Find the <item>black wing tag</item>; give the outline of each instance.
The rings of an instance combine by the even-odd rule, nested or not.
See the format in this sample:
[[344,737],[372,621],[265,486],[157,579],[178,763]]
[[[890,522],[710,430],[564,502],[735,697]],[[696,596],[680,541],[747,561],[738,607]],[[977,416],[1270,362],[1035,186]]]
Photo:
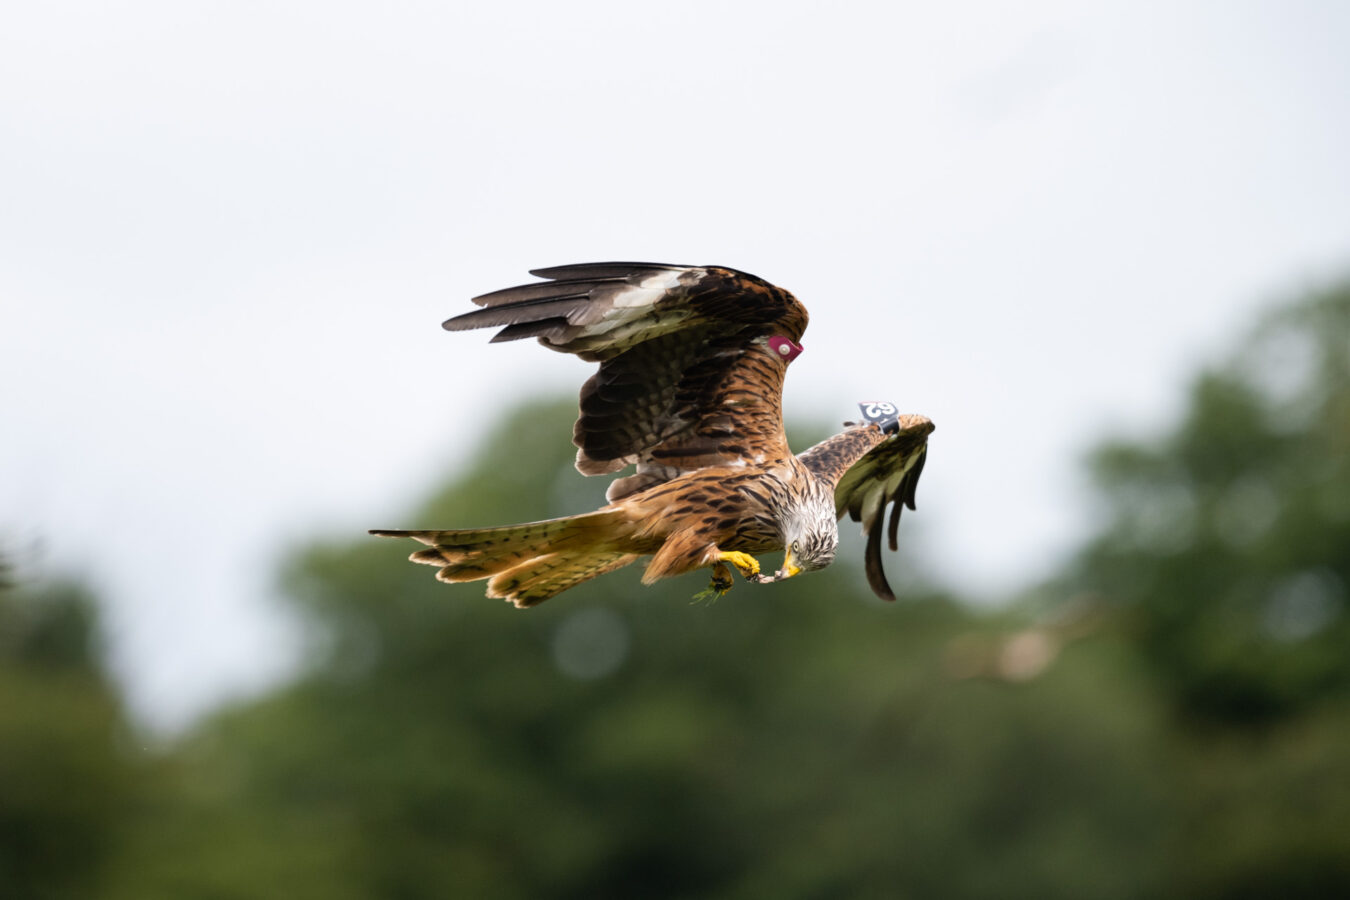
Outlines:
[[883,432],[893,434],[899,431],[899,415],[897,406],[889,402],[865,401],[858,404],[865,422],[879,426]]

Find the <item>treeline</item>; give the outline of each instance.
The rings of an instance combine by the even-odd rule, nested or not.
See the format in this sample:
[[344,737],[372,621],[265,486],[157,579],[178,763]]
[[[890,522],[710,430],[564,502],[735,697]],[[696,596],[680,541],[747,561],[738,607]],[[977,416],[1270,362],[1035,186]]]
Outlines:
[[[1090,460],[1103,522],[1060,576],[991,614],[914,577],[896,605],[872,599],[856,559],[772,589],[740,584],[717,604],[691,604],[699,578],[642,589],[635,568],[606,577],[525,613],[481,597],[481,585],[446,587],[403,559],[407,546],[360,537],[310,546],[283,575],[287,593],[312,630],[314,651],[301,677],[261,699],[219,712],[165,749],[143,750],[98,659],[93,598],[72,586],[26,585],[18,564],[0,593],[0,896],[101,898],[884,897],[1058,898],[1350,896],[1350,615],[1350,287],[1340,286],[1286,307],[1261,322],[1225,363],[1196,377],[1182,418],[1167,435],[1106,444]],[[485,440],[478,459],[399,525],[494,524],[573,512],[597,501],[604,487],[576,477],[565,440],[573,408],[565,402],[520,409]]]

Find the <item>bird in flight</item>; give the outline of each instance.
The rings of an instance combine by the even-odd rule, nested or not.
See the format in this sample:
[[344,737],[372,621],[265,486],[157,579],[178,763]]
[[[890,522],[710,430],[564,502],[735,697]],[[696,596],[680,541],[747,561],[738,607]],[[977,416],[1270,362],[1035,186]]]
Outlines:
[[[902,507],[912,508],[933,424],[921,415],[901,415],[891,403],[859,403],[864,420],[796,456],[789,449],[782,418],[782,389],[787,368],[801,352],[808,311],[791,293],[751,274],[723,267],[614,262],[581,264],[531,270],[541,281],[474,297],[479,309],[448,319],[443,327],[451,331],[500,327],[492,342],[534,338],[547,347],[600,365],[582,388],[574,432],[579,472],[604,476],[635,466],[608,486],[605,506],[593,512],[524,524],[465,530],[372,530],[374,535],[412,538],[426,545],[409,559],[438,567],[438,580],[455,583],[487,579],[487,596],[505,599],[520,607],[531,607],[579,584],[648,557],[643,583],[711,567],[710,592],[719,596],[732,586],[731,565],[749,582],[769,583],[823,568],[833,562],[839,542],[838,521],[846,513],[862,523],[867,539],[864,569],[876,595],[894,600],[880,561],[883,526],[893,551]],[[783,566],[771,575],[762,573],[755,555],[785,550]]]

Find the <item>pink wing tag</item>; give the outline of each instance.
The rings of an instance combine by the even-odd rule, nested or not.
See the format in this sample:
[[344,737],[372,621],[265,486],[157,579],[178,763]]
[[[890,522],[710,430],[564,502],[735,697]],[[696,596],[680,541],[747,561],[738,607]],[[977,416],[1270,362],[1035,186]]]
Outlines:
[[801,354],[804,348],[787,337],[776,335],[768,338],[767,342],[772,351],[789,362]]

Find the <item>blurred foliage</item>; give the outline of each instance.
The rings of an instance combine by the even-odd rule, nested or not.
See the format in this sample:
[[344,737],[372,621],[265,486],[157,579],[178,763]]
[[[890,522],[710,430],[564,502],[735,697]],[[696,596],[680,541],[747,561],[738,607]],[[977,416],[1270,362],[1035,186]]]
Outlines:
[[1180,861],[1173,883],[1193,897],[1350,896],[1350,711],[1350,617],[1346,613],[1350,575],[1350,284],[1342,284],[1271,313],[1226,361],[1196,377],[1183,421],[1157,441],[1114,441],[1096,451],[1091,466],[1101,490],[1106,525],[1051,593],[1093,598],[1111,611],[1108,628],[1129,638],[1156,692],[1170,705],[1171,765],[1181,824],[1173,850]]
[[[871,599],[857,563],[772,588],[741,584],[714,605],[690,603],[705,574],[644,589],[638,567],[615,573],[526,612],[482,597],[482,585],[442,586],[430,568],[406,564],[408,543],[361,539],[310,548],[287,575],[287,586],[318,634],[308,676],[263,701],[217,716],[188,737],[174,758],[172,800],[140,825],[122,896],[376,897],[893,896],[890,886],[906,886],[918,896],[1079,896],[1103,878],[1116,885],[1103,896],[1141,896],[1156,874],[1120,853],[1121,844],[1156,859],[1161,836],[1150,826],[1167,803],[1151,776],[1155,711],[1147,698],[1111,677],[1111,655],[1072,655],[1060,677],[1033,694],[987,680],[951,678],[948,642],[985,627],[945,595],[917,589],[900,605]],[[490,524],[556,515],[595,504],[604,487],[574,473],[566,435],[574,404],[526,407],[487,438],[484,455],[408,523]]]
[[94,605],[87,593],[68,585],[35,586],[22,584],[15,563],[3,567],[9,577],[0,587],[0,896],[31,898],[90,896],[102,882],[117,851],[123,805],[133,796],[141,771],[127,751],[129,731],[117,694],[97,659]]
[[[705,897],[1265,897],[1350,896],[1350,705],[1347,701],[1345,586],[1350,576],[1350,291],[1338,288],[1282,310],[1261,324],[1228,362],[1198,377],[1180,422],[1166,435],[1103,446],[1091,463],[1102,504],[1102,528],[1061,576],[1004,610],[976,612],[927,581],[913,558],[888,561],[903,598],[884,605],[865,589],[854,531],[832,569],[780,585],[740,585],[715,604],[691,604],[703,575],[641,588],[639,566],[609,575],[526,612],[482,597],[482,585],[439,585],[431,568],[407,564],[408,543],[358,537],[301,548],[283,583],[313,635],[305,674],[267,696],[218,713],[158,753],[129,754],[117,703],[90,652],[89,601],[64,587],[42,600],[0,591],[0,799],[5,895],[140,898]],[[559,515],[599,505],[604,481],[578,476],[565,440],[573,404],[528,405],[486,437],[480,456],[406,520],[371,525],[474,527]],[[903,523],[911,547],[923,514]]]
[[1143,653],[1185,714],[1225,725],[1255,727],[1300,712],[1327,696],[1344,697],[1350,684],[1350,618],[1344,614],[1350,577],[1350,287],[1344,286],[1270,315],[1227,363],[1201,375],[1192,386],[1185,421],[1158,442],[1115,442],[1098,450],[1092,465],[1105,498],[1109,525],[1085,550],[1070,581],[1131,610]]

